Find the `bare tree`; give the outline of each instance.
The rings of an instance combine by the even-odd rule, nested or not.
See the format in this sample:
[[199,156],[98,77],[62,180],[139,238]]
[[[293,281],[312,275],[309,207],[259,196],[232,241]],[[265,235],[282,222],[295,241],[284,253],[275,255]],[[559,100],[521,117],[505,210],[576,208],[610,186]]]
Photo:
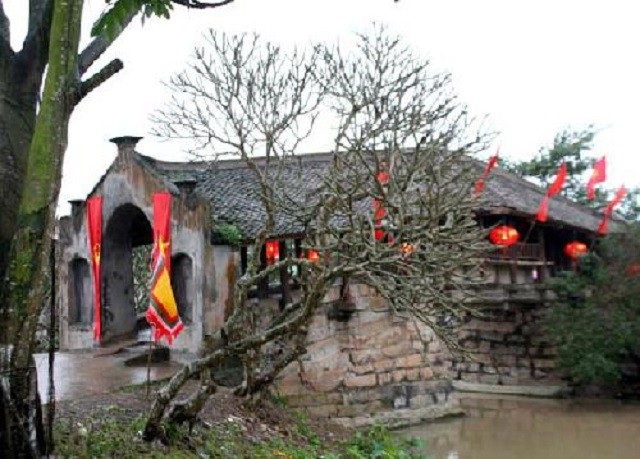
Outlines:
[[[157,134],[167,138],[194,139],[193,153],[240,158],[255,177],[265,217],[264,225],[254,241],[246,272],[237,280],[232,310],[223,328],[224,340],[212,352],[182,368],[158,393],[144,431],[148,440],[161,434],[160,420],[185,381],[234,354],[244,363],[244,381],[235,391],[244,394],[256,393],[305,350],[307,326],[331,286],[349,279],[369,285],[391,304],[395,313],[428,324],[445,343],[456,345],[447,323],[465,311],[464,301],[474,280],[480,253],[484,248],[480,231],[475,222],[468,154],[483,146],[483,137],[469,134],[467,115],[451,92],[449,75],[432,74],[428,62],[414,56],[398,39],[379,27],[371,35],[359,35],[356,52],[346,55],[338,48],[315,47],[309,51],[285,53],[277,46],[261,43],[257,37],[209,34],[209,48],[197,50],[194,64],[169,82],[175,98],[155,116]],[[274,272],[293,265],[301,266],[301,291],[268,321],[256,320],[257,306],[248,299],[249,289]],[[334,147],[325,166],[303,174],[298,145],[310,134],[320,109],[335,115]],[[268,237],[277,236],[280,221],[294,222],[306,237],[304,246],[318,251],[319,259],[314,262],[294,253],[260,270],[260,250]],[[209,380],[185,402],[174,404],[167,417],[176,422],[194,417],[216,384]],[[273,359],[270,352],[277,341],[280,350]]]

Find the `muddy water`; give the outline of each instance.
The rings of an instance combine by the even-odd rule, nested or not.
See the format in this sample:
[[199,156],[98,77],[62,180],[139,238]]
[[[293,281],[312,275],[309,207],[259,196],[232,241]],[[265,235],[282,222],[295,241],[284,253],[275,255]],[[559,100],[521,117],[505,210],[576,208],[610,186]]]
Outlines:
[[570,401],[482,397],[476,396],[463,398],[462,403],[468,413],[466,417],[404,429],[401,433],[424,439],[429,457],[435,459],[610,459],[640,458],[640,404],[633,404],[596,400]]
[[[117,355],[107,355],[97,356],[92,353],[57,353],[55,357],[54,373],[55,393],[56,400],[67,400],[97,394],[109,392],[126,385],[146,382],[147,374],[146,367],[129,367],[124,365],[127,356]],[[38,386],[41,397],[45,403],[48,398],[48,356],[44,354],[36,354],[35,358],[38,375]],[[153,380],[169,377],[182,366],[176,363],[152,364],[150,376]]]

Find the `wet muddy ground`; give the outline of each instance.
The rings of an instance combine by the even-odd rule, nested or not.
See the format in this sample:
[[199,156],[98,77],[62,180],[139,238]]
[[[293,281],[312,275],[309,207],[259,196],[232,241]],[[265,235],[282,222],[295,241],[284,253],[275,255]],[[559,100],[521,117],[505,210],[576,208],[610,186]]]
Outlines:
[[[110,392],[127,385],[144,383],[147,378],[147,370],[145,366],[132,367],[126,366],[125,361],[132,356],[126,353],[107,355],[102,355],[92,352],[84,352],[82,353],[56,353],[55,359],[54,372],[55,399],[59,401],[83,397]],[[35,354],[38,377],[38,386],[41,397],[45,404],[48,399],[48,354]],[[162,363],[152,364],[150,374],[151,380],[155,380],[169,377],[182,366],[175,362]]]

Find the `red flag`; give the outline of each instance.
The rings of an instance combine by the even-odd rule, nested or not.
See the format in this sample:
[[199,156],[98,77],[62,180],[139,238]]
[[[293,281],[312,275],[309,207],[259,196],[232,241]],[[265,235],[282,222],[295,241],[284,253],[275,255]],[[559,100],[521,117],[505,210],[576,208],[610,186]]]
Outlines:
[[537,220],[541,222],[546,222],[548,217],[549,199],[552,197],[557,195],[561,190],[564,184],[566,178],[567,172],[567,168],[566,163],[562,163],[557,173],[556,177],[554,181],[548,189],[540,204],[537,215]]
[[566,163],[562,163],[557,173],[556,177],[554,181],[549,188],[547,192],[547,196],[552,197],[558,194],[561,190],[564,184],[566,178],[567,172],[567,168]]
[[[377,199],[374,199],[374,223],[376,228],[380,227],[382,225],[382,221],[386,214],[386,211],[382,205],[381,201]],[[380,169],[376,175],[376,179],[380,185],[385,186],[388,184],[389,178],[389,174],[386,169],[387,167],[387,163],[383,161],[380,165]],[[374,236],[375,240],[379,241],[383,239],[385,235],[384,231],[380,229],[375,229],[374,232]]]
[[613,212],[616,206],[619,205],[626,195],[628,191],[624,186],[621,186],[614,196],[611,202],[609,203],[604,211],[603,219],[600,224],[597,230],[599,234],[604,235],[608,232],[608,223],[609,219],[613,214]]
[[603,183],[606,179],[606,160],[604,156],[594,163],[593,171],[587,185],[587,199],[592,201],[595,197],[595,186],[599,183]]
[[549,203],[549,196],[545,195],[540,203],[536,219],[541,222],[547,222]]
[[93,321],[94,341],[100,344],[101,340],[101,290],[100,267],[101,245],[102,221],[102,197],[92,197],[87,200],[87,217],[89,242],[91,257],[92,274],[94,287],[94,308]]
[[171,194],[164,192],[160,193],[154,193],[153,198],[153,225],[154,245],[152,253],[152,266],[155,266],[161,251],[165,258],[164,262],[167,270],[171,274],[170,264],[171,256]]
[[179,316],[177,305],[171,284],[170,276],[166,267],[164,253],[160,251],[154,267],[151,283],[150,301],[146,313],[146,318],[154,330],[153,338],[155,342],[164,337],[167,339],[168,344],[172,344],[173,340],[179,335],[183,328],[183,324]]
[[171,197],[169,193],[153,193],[153,221],[154,247],[152,255],[153,275],[151,286],[150,304],[146,312],[146,319],[154,329],[154,342],[165,337],[170,345],[176,336],[181,332],[183,325],[178,314],[178,309],[170,282],[171,236]]
[[494,156],[490,157],[489,161],[486,166],[482,174],[475,184],[475,195],[477,196],[483,192],[485,185],[485,181],[491,171],[497,164],[499,160],[499,147],[498,150]]

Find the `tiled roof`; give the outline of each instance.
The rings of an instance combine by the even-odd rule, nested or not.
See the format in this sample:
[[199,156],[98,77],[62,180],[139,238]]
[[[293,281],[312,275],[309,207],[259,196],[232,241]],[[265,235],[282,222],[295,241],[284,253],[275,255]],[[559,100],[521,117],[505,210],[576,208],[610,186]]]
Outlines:
[[[509,209],[516,213],[534,218],[537,213],[539,205],[546,191],[540,187],[518,176],[503,169],[495,168],[487,179],[483,196],[483,211],[495,211],[501,208]],[[548,221],[554,223],[565,225],[592,232],[596,231],[602,218],[602,214],[566,198],[559,196],[550,199]],[[478,168],[479,174],[484,165],[478,162]]]
[[[260,189],[252,171],[241,161],[193,162],[184,163],[159,161],[136,153],[140,162],[173,183],[188,180],[197,180],[196,192],[210,202],[214,221],[236,224],[246,238],[254,237],[262,229],[266,216],[265,211],[260,202]],[[481,213],[511,213],[534,219],[545,190],[505,170],[496,167],[487,180],[482,198]],[[595,233],[601,218],[601,214],[562,197],[551,198],[549,210],[549,222]],[[288,172],[292,186],[301,202],[313,196],[313,190],[319,186],[321,176],[327,168],[330,156],[326,154],[314,154],[301,157],[302,167]],[[289,235],[302,233],[304,229],[301,223],[289,215],[277,214],[274,235]],[[479,176],[484,166],[481,162],[473,160]]]

